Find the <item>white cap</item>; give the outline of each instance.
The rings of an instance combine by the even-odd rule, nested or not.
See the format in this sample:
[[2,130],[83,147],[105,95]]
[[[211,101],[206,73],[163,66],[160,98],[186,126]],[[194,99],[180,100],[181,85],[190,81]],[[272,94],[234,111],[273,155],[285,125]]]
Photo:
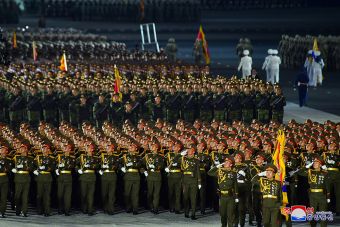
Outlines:
[[245,50],[244,49],[243,54],[247,56],[248,54],[249,56],[249,50]]
[[321,52],[320,54],[320,51],[314,51],[314,55],[316,56],[320,56]]
[[277,51],[276,49],[272,51],[272,54],[277,55],[278,53],[278,49]]
[[272,49],[268,49],[267,53],[270,54],[272,54],[273,49],[272,51]]

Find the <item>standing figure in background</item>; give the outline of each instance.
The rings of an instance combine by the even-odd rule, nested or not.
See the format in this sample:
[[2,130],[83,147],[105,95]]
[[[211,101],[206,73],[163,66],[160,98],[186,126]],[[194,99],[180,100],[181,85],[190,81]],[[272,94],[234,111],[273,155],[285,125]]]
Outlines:
[[306,61],[305,59],[304,67],[306,68],[308,77],[309,79],[308,85],[313,86],[313,74],[312,65],[314,61],[314,59],[312,55],[313,51],[314,50],[309,50],[307,54]]
[[195,64],[196,65],[201,65],[203,61],[203,44],[202,40],[200,40],[196,39],[194,46],[193,53]]
[[323,76],[322,74],[322,70],[325,65],[323,60],[320,55],[321,55],[320,51],[315,51],[315,57],[311,67],[312,67],[313,77],[312,86],[316,87],[318,84],[321,85],[322,85]]
[[271,82],[272,84],[277,83],[279,83],[279,69],[281,62],[281,60],[279,56],[278,55],[278,50],[272,50],[272,56],[269,60],[269,62],[268,66],[271,76],[270,74]]
[[268,56],[266,56],[265,60],[262,67],[263,68],[261,69],[266,71],[266,80],[267,82],[271,82],[272,81],[271,74],[269,66],[269,63],[273,53],[273,50],[272,49],[268,49]]
[[238,67],[238,71],[240,71],[242,67],[242,78],[244,79],[248,76],[251,75],[252,63],[252,59],[249,55],[249,50],[244,50],[243,53],[244,56],[242,57]]
[[306,104],[308,88],[309,78],[307,73],[307,69],[305,68],[303,68],[301,72],[297,75],[296,82],[295,82],[298,87],[299,101],[300,108]]
[[168,42],[165,48],[165,52],[167,56],[170,61],[174,62],[176,61],[176,57],[177,51],[178,51],[177,46],[175,42],[175,39],[173,38],[169,38]]

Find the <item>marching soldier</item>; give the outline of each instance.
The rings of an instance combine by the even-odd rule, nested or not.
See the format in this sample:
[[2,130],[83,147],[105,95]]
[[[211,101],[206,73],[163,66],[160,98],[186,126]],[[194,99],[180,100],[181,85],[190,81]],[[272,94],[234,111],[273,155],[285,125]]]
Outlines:
[[225,112],[227,105],[227,95],[223,93],[223,90],[221,86],[220,85],[217,89],[217,93],[213,96],[214,104],[214,119],[217,121],[225,121]]
[[[328,173],[326,172],[327,168],[324,164],[324,162],[321,157],[316,155],[314,158],[313,162],[307,165],[298,172],[299,175],[303,176],[308,178],[308,183],[310,187],[309,190],[309,196],[310,206],[314,208],[314,212],[321,211],[327,211],[327,204],[330,203],[330,194]],[[324,220],[320,222],[321,227],[328,226]],[[312,221],[310,226],[316,226],[316,222]],[[310,168],[313,167],[313,169]]]
[[183,145],[179,142],[177,142],[173,147],[173,151],[170,151],[166,154],[165,159],[167,163],[167,168],[166,166],[165,170],[168,174],[168,190],[169,208],[170,212],[174,212],[177,214],[181,213],[180,212],[181,206],[181,177],[182,177],[181,173],[181,169],[179,155],[183,148]]
[[151,144],[150,149],[152,153],[148,154],[145,154],[143,161],[146,168],[145,172],[144,173],[147,178],[147,185],[148,203],[152,213],[157,214],[159,213],[158,208],[159,210],[160,189],[161,191],[162,180],[161,171],[164,167],[164,158],[160,153],[159,155],[160,146],[158,143],[154,142],[155,143]]
[[197,154],[196,156],[197,158],[200,162],[201,185],[200,193],[199,194],[200,200],[200,204],[201,214],[205,214],[206,202],[207,181],[207,172],[210,167],[211,160],[207,149],[207,145],[205,141],[202,141],[198,144],[197,149]]
[[57,109],[58,111],[58,103],[57,96],[53,91],[52,87],[48,85],[47,89],[47,93],[44,94],[42,100],[42,104],[44,120],[48,123],[53,124],[51,125],[57,126],[58,121]]
[[192,144],[189,148],[181,153],[182,156],[181,161],[181,168],[183,175],[182,183],[183,187],[183,201],[185,217],[189,219],[189,207],[191,207],[191,219],[196,221],[195,211],[196,213],[197,190],[201,189],[201,183],[200,164],[199,160],[194,157],[196,149],[195,145]]
[[192,88],[189,86],[187,89],[187,93],[183,96],[182,109],[182,117],[186,122],[193,123],[195,119],[195,111],[197,107],[197,98],[193,91],[192,92]]
[[9,182],[8,175],[13,165],[11,160],[7,157],[8,151],[8,147],[4,145],[0,145],[0,213],[2,218],[5,218],[5,214],[7,203],[7,198],[9,186],[8,183]]
[[102,93],[99,95],[98,102],[95,103],[93,107],[93,115],[96,122],[96,126],[99,127],[101,127],[102,123],[106,120],[108,119],[109,110],[109,106],[105,101],[105,95]]
[[20,122],[24,121],[23,120],[23,116],[26,103],[22,93],[22,91],[17,88],[15,88],[12,95],[9,98],[9,100],[13,100],[9,103],[8,111],[9,109],[9,115],[10,125],[14,130],[18,130],[19,128]]
[[271,97],[270,102],[271,112],[272,110],[271,118],[273,121],[278,122],[282,124],[283,123],[284,107],[286,104],[286,100],[284,96],[282,94],[281,88],[277,86],[275,86],[274,89],[275,94]]
[[81,154],[79,158],[77,160],[77,167],[79,175],[80,186],[81,194],[81,208],[83,213],[87,213],[90,216],[94,215],[93,205],[94,193],[95,192],[96,176],[95,171],[98,167],[98,161],[96,157],[94,156],[95,148],[94,144],[89,144],[87,148],[86,154]]
[[35,179],[37,183],[37,204],[38,214],[44,214],[45,217],[50,216],[50,201],[51,193],[52,177],[51,173],[55,168],[55,164],[53,156],[49,156],[51,152],[50,150],[50,146],[48,144],[44,144],[42,148],[42,155],[37,155],[35,159],[34,158],[36,170],[33,171],[34,175],[36,175]]
[[328,146],[328,152],[324,152],[323,154],[323,158],[325,161],[329,178],[328,182],[329,186],[328,186],[330,190],[334,190],[334,193],[336,201],[336,205],[335,209],[338,216],[340,213],[340,202],[339,204],[340,196],[340,173],[339,171],[340,165],[339,146],[337,141],[335,140],[331,140]]
[[220,211],[221,221],[222,227],[233,226],[235,219],[235,204],[239,202],[238,197],[239,199],[238,192],[237,177],[236,172],[232,170],[234,164],[234,160],[231,156],[227,156],[223,163],[219,164],[208,171],[208,175],[212,176],[217,177],[219,196],[220,194]]
[[179,118],[180,114],[180,109],[177,107],[181,106],[181,99],[182,101],[181,93],[179,92],[175,92],[175,88],[173,87],[170,88],[170,93],[166,96],[165,100],[166,112],[166,120],[170,123],[174,124]]
[[36,128],[38,125],[41,118],[42,103],[40,98],[37,92],[37,88],[35,87],[33,87],[31,92],[32,93],[28,95],[27,100],[27,114],[30,125]]
[[13,161],[14,159],[14,167],[12,171],[15,175],[14,179],[15,187],[15,200],[16,214],[17,216],[22,215],[27,218],[28,200],[29,192],[31,177],[30,178],[30,173],[33,169],[34,165],[34,161],[32,157],[28,156],[28,145],[24,144],[22,144],[19,151],[20,153],[19,154],[14,156]]
[[261,122],[262,123],[268,123],[270,118],[270,114],[269,107],[270,109],[269,95],[266,90],[266,88],[264,84],[262,84],[260,88],[260,93],[257,94],[256,97],[257,118],[257,120]]
[[137,208],[138,209],[139,200],[140,186],[140,173],[139,173],[141,166],[142,163],[141,158],[138,154],[138,148],[136,144],[131,144],[129,147],[129,153],[123,155],[122,159],[122,163],[123,167],[122,166],[121,171],[125,174],[124,177],[124,190],[125,204],[127,212],[128,213],[129,213],[133,212],[133,216],[138,214]]
[[163,120],[165,118],[165,114],[164,111],[165,113],[164,105],[161,101],[161,97],[162,96],[158,95],[155,97],[155,101],[152,107],[152,120],[157,121],[155,120],[159,119]]
[[265,167],[265,171],[257,174],[252,180],[253,184],[259,186],[262,197],[262,210],[263,222],[265,227],[269,227],[280,226],[280,208],[282,204],[282,192],[281,185],[279,181],[275,180],[275,175],[277,171],[277,167],[273,164],[269,164]]
[[102,153],[101,156],[101,163],[100,161],[101,169],[100,168],[99,173],[101,176],[101,191],[104,213],[109,213],[107,214],[113,215],[116,198],[117,173],[115,172],[118,170],[119,166],[119,156],[115,151],[115,144],[111,144],[107,146],[107,148],[106,153]]
[[[261,212],[262,202],[261,190],[258,184],[252,184],[252,188],[253,206],[254,213],[256,218],[257,226],[260,227],[262,226],[262,216]],[[256,164],[255,165],[251,165],[250,171],[252,179],[260,173],[264,171],[264,163],[266,160],[266,155],[262,152],[258,152],[258,153],[255,160]]]
[[199,116],[201,121],[210,122],[212,122],[211,121],[213,117],[213,96],[210,92],[209,94],[208,91],[206,87],[203,87],[201,96],[200,94],[199,97],[199,110],[200,116]]
[[235,166],[235,170],[237,174],[237,183],[239,195],[239,202],[235,205],[237,205],[237,207],[235,215],[235,225],[240,224],[241,227],[244,227],[245,223],[246,209],[246,203],[247,193],[249,193],[247,189],[247,184],[250,180],[250,174],[248,166],[244,163],[244,155],[241,151],[236,151],[234,154]]
[[72,181],[73,183],[72,174],[73,170],[75,166],[75,157],[71,155],[72,147],[71,143],[65,146],[64,154],[58,154],[56,162],[57,187],[58,207],[58,213],[60,214],[65,213],[65,217],[70,215],[71,202],[72,194]]

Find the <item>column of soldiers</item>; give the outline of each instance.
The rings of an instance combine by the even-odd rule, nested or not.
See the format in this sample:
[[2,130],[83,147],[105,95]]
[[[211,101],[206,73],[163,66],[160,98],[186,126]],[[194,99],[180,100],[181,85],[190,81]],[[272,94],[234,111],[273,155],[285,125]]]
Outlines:
[[[46,0],[45,3],[47,6],[44,13],[46,17],[66,17],[78,21],[113,21],[136,22],[140,21],[140,0],[120,0],[102,1],[88,0],[84,1],[76,0]],[[198,1],[192,0],[180,1],[182,0],[144,0],[144,21],[149,22],[170,22],[183,21],[188,22],[197,21],[200,17],[200,5]],[[27,1],[27,11],[32,13],[39,7],[35,6],[31,6],[30,2],[34,2],[33,0],[31,1]]]
[[[155,121],[146,121],[142,119],[134,127],[128,119],[120,129],[107,121],[99,128],[85,121],[80,130],[63,121],[58,128],[40,121],[38,132],[26,123],[21,124],[19,135],[7,125],[1,124],[0,144],[1,158],[1,173],[0,177],[1,189],[1,214],[5,215],[8,190],[14,201],[17,215],[27,216],[30,184],[33,179],[37,186],[35,196],[38,214],[51,215],[51,189],[53,180],[57,182],[58,214],[70,215],[71,199],[78,196],[74,191],[76,187],[80,190],[79,203],[82,211],[90,215],[95,214],[94,199],[99,191],[102,202],[102,207],[105,213],[114,214],[115,204],[124,205],[127,212],[138,214],[138,208],[142,205],[157,215],[161,207],[169,207],[170,212],[180,213],[183,207],[185,217],[195,220],[197,208],[204,214],[206,209],[215,205],[212,201],[216,198],[220,200],[219,205],[222,226],[244,225],[247,212],[249,224],[253,224],[256,218],[257,226],[272,226],[279,225],[281,220],[280,209],[282,203],[280,183],[272,179],[278,169],[271,164],[277,130],[281,128],[285,131],[287,138],[284,155],[287,171],[286,183],[290,205],[301,204],[311,206],[317,211],[335,210],[339,215],[339,140],[340,124],[329,121],[322,124],[308,120],[302,125],[292,120],[286,126],[273,122],[264,124],[254,120],[249,126],[240,121],[235,121],[231,124],[214,120],[210,123],[197,120],[192,124],[179,119],[175,124],[159,119]],[[297,195],[309,192],[309,199]],[[124,195],[124,201],[119,201],[117,195]],[[141,198],[139,193],[145,193],[146,201]],[[161,193],[164,189],[168,195]]]
[[324,62],[327,70],[340,70],[340,58],[339,60],[340,49],[339,45],[340,41],[340,37],[331,35],[327,36],[320,35],[316,37],[310,36],[311,35],[301,36],[298,35],[294,36],[282,35],[279,45],[278,49],[281,57],[283,66],[287,68],[301,68],[304,64],[308,51],[312,49],[313,47],[314,38],[317,38],[318,46],[320,52]]

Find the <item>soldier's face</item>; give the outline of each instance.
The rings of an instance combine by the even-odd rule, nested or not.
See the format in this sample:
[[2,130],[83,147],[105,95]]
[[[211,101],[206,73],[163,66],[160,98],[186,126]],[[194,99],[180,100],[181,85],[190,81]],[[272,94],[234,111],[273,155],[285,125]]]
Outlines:
[[233,158],[235,159],[235,163],[237,163],[238,164],[242,162],[242,159],[240,155],[237,155]]
[[314,161],[313,166],[314,169],[320,169],[321,165],[322,164],[318,161]]
[[257,158],[256,159],[256,164],[258,165],[262,165],[264,161],[263,158],[259,157]]
[[266,177],[269,179],[273,179],[274,175],[275,175],[273,171],[271,170],[266,170]]
[[224,163],[224,165],[223,163],[224,168],[231,168],[232,167],[232,163],[228,158]]

